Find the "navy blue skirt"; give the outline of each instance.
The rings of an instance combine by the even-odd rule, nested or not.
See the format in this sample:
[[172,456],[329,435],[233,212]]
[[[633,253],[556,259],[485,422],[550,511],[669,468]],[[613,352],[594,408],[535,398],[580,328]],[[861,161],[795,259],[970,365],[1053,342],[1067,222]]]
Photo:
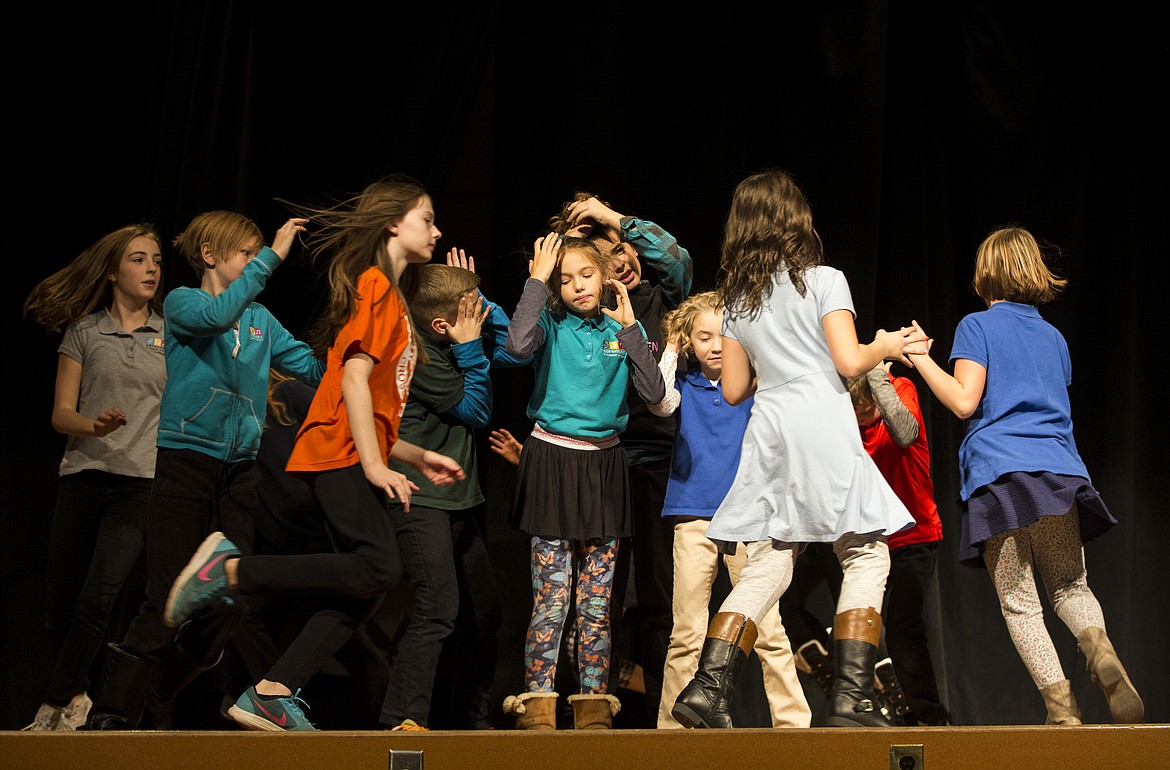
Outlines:
[[1015,472],[1006,474],[992,483],[979,488],[965,504],[962,511],[959,551],[959,563],[974,568],[985,568],[983,554],[985,542],[993,536],[1026,527],[1037,522],[1041,516],[1061,516],[1077,505],[1082,544],[1086,543],[1107,531],[1117,523],[1097,491],[1086,478],[1061,475],[1048,472]]

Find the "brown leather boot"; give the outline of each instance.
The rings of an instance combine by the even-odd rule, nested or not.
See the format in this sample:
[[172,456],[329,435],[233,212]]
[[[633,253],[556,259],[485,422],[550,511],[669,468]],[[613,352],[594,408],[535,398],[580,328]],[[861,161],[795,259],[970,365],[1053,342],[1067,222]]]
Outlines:
[[575,729],[612,729],[612,720],[622,708],[620,702],[615,696],[601,693],[577,694],[567,697],[573,709]]
[[1069,680],[1065,679],[1040,689],[1047,711],[1046,725],[1081,725],[1080,712]]
[[1077,638],[1079,648],[1085,654],[1087,669],[1106,697],[1114,723],[1140,723],[1144,716],[1144,704],[1129,678],[1104,630],[1100,628],[1087,628]]
[[882,623],[881,614],[871,607],[846,610],[835,615],[833,631],[834,680],[829,714],[825,723],[827,727],[889,727],[893,724],[880,709],[876,691],[875,666]]
[[503,710],[505,714],[513,715],[515,719],[514,729],[521,730],[534,730],[547,731],[556,729],[556,707],[558,695],[556,692],[533,692],[514,696],[508,696],[503,703]]
[[679,695],[672,707],[671,714],[683,726],[689,728],[733,728],[730,712],[731,694],[751,652],[758,635],[755,623],[741,614],[720,612],[711,621],[700,657],[698,669],[695,676]]

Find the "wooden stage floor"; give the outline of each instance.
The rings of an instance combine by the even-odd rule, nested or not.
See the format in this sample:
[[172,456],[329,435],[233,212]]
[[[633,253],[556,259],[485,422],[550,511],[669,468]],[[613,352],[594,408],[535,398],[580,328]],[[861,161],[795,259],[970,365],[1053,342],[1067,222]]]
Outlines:
[[529,732],[516,731],[334,732],[287,734],[228,731],[57,733],[0,732],[0,767],[4,770],[197,770],[295,770],[325,768],[340,770],[558,770],[620,768],[639,770],[806,769],[829,770],[1106,770],[1158,770],[1170,768],[1170,725],[1149,725],[1056,727],[1026,726],[828,729],[637,730]]

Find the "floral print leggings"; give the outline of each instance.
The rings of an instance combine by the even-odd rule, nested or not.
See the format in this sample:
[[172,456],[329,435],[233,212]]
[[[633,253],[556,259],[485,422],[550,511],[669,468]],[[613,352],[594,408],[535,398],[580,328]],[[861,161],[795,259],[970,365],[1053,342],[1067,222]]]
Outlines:
[[1053,642],[1045,624],[1042,606],[1034,571],[1039,573],[1054,611],[1076,637],[1089,627],[1105,628],[1101,606],[1088,585],[1076,506],[1062,516],[1041,516],[1037,522],[1023,528],[998,534],[985,541],[984,559],[999,596],[1002,611],[1013,643],[1038,688],[1042,689],[1066,678]]
[[610,605],[618,545],[617,539],[601,540],[544,539],[534,536],[531,540],[531,574],[533,593],[533,609],[525,640],[526,688],[528,692],[554,692],[557,664],[568,611],[569,594],[576,572],[576,625],[574,630],[580,693],[605,693],[608,685],[610,658]]

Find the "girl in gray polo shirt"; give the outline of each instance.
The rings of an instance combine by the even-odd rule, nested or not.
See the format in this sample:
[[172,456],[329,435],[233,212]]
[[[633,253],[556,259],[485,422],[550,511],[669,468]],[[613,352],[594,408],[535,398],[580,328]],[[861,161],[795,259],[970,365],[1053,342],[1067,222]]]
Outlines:
[[59,485],[50,538],[46,595],[46,625],[53,668],[42,703],[27,730],[74,730],[85,722],[90,706],[88,672],[100,650],[114,603],[141,555],[154,465],[160,399],[166,379],[161,301],[162,258],[159,235],[151,224],[131,224],[104,235],[66,266],[38,284],[25,301],[24,314],[53,333],[66,329],[60,345],[52,415],[52,427],[68,437],[59,472]]

